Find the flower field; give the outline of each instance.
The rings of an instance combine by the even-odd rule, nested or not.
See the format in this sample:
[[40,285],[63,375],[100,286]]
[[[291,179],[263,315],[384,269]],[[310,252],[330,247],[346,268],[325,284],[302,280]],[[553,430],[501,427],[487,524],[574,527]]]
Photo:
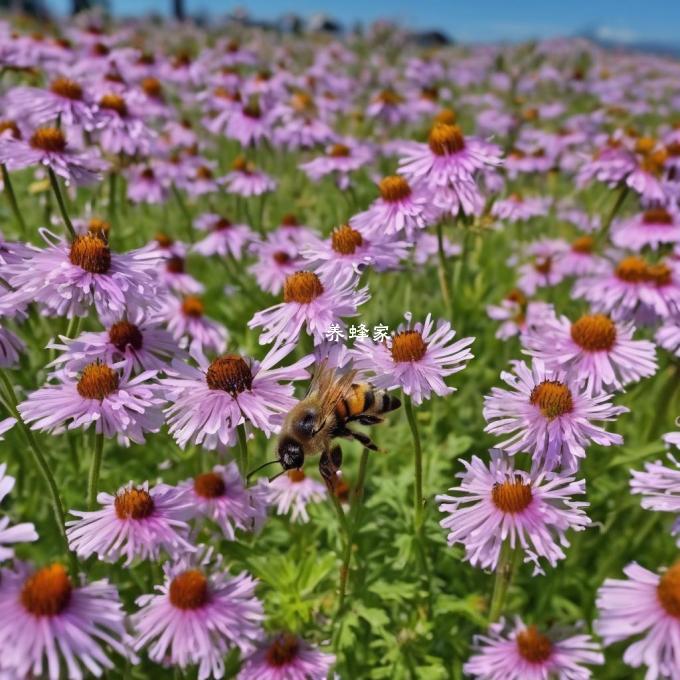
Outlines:
[[680,400],[680,61],[638,52],[611,51],[577,38],[509,45],[422,47],[400,27],[385,22],[348,35],[292,34],[233,22],[210,27],[148,22],[117,24],[92,15],[54,26],[11,17],[0,26],[0,680],[107,678],[237,678],[241,680],[460,680],[680,679],[680,465],[678,461]]

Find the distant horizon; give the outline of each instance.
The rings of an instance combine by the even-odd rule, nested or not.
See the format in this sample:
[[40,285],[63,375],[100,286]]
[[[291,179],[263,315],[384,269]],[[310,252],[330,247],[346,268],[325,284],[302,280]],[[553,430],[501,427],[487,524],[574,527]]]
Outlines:
[[[441,30],[460,42],[519,42],[527,40],[577,36],[585,33],[600,40],[623,45],[647,44],[680,48],[680,3],[668,3],[663,0],[652,0],[642,3],[637,0],[603,0],[591,1],[577,0],[559,5],[538,0],[517,0],[513,3],[497,0],[473,3],[456,0],[423,0],[417,3],[400,0],[374,0],[370,4],[357,0],[346,0],[341,3],[330,0],[254,0],[250,2],[227,2],[218,5],[212,0],[185,0],[187,15],[224,15],[244,7],[252,18],[272,21],[290,12],[305,18],[324,13],[349,28],[357,22],[368,24],[379,19],[386,19],[417,30]],[[153,13],[169,16],[172,6],[171,0],[109,0],[109,8],[113,16],[124,17],[144,16]],[[72,0],[46,0],[47,8],[58,14],[67,14]]]

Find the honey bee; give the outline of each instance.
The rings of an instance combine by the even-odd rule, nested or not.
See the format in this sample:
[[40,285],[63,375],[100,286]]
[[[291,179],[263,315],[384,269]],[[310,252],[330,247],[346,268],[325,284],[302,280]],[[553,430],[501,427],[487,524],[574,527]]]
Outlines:
[[332,483],[341,464],[341,452],[338,446],[331,448],[331,441],[337,437],[356,440],[369,450],[378,450],[368,435],[350,429],[348,425],[354,421],[364,425],[374,425],[383,421],[382,415],[400,407],[401,401],[384,390],[374,388],[369,382],[354,382],[356,371],[340,374],[323,363],[315,374],[307,394],[286,416],[279,437],[277,451],[278,459],[284,470],[298,469],[303,466],[306,457],[321,453],[320,471],[327,483]]

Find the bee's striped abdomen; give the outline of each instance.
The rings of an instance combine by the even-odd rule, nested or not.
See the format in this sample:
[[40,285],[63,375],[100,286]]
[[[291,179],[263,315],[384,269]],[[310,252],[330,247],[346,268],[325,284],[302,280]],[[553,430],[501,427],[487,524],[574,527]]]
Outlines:
[[335,412],[339,419],[346,420],[365,414],[380,414],[394,410],[399,407],[401,403],[399,399],[392,396],[384,390],[376,390],[369,382],[352,384],[350,393],[341,399],[336,406]]

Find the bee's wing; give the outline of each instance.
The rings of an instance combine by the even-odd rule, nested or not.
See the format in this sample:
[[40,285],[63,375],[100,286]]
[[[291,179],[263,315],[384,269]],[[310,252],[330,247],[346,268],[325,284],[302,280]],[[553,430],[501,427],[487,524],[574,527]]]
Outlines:
[[356,369],[340,375],[333,369],[327,369],[323,364],[324,374],[320,377],[316,395],[315,395],[320,408],[319,421],[323,423],[326,419],[334,410],[340,399],[348,395],[357,373]]

